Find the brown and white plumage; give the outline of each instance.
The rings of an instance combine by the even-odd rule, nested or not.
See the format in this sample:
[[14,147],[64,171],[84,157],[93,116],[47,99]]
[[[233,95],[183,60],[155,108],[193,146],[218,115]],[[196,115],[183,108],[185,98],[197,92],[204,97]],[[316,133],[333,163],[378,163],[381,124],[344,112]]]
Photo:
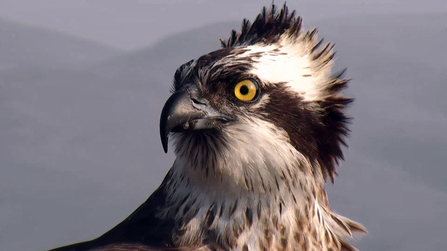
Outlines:
[[[356,232],[366,232],[361,225],[334,213],[330,208],[324,186],[326,180],[336,178],[335,166],[342,157],[341,145],[345,145],[343,138],[348,132],[346,125],[348,119],[343,110],[352,100],[339,93],[346,86],[347,80],[342,78],[342,73],[331,74],[334,53],[330,44],[320,46],[316,30],[303,32],[300,18],[296,18],[285,6],[279,11],[273,4],[271,9],[262,11],[252,23],[244,19],[241,32],[233,32],[230,38],[221,42],[222,48],[204,55],[181,66],[175,74],[173,93],[163,109],[160,125],[162,143],[167,151],[168,134],[173,137],[177,159],[161,185],[140,208],[112,230],[95,240],[54,250],[223,250],[246,251],[270,250],[274,251],[291,250],[309,251],[314,250],[356,250],[344,240]],[[256,92],[250,100],[242,100],[236,94],[236,88],[244,79]],[[240,89],[243,95],[248,95],[248,89]]]

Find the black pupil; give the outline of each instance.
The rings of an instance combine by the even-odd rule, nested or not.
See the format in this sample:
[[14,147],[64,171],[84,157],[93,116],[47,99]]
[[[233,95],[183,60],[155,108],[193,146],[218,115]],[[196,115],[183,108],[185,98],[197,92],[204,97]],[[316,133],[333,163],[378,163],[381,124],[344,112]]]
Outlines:
[[247,95],[249,91],[249,90],[248,86],[244,85],[242,87],[241,85],[240,92],[242,95]]

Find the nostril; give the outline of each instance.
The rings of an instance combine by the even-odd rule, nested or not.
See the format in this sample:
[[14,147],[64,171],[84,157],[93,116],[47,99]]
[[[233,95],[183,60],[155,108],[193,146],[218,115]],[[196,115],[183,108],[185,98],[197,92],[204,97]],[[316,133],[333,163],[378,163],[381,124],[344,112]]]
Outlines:
[[186,89],[189,95],[189,97],[195,105],[204,105],[208,104],[208,101],[204,98],[202,96],[200,91],[196,85],[191,85],[186,88]]
[[203,98],[191,97],[191,99],[195,104],[199,104],[204,105],[206,104],[206,100]]

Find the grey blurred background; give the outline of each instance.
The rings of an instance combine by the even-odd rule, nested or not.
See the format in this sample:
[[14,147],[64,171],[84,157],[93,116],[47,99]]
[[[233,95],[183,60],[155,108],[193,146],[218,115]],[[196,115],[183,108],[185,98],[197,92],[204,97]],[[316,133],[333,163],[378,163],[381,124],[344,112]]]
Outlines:
[[[271,1],[198,1],[100,0],[96,1],[58,0],[0,0],[0,251],[42,250],[96,237],[120,222],[142,203],[158,185],[174,160],[172,153],[164,155],[158,135],[158,121],[161,108],[169,94],[173,73],[182,63],[219,48],[219,38],[226,38],[232,29],[239,29],[243,17],[253,20],[263,5],[270,5]],[[447,236],[447,4],[445,0],[408,1],[388,0],[288,1],[289,7],[303,17],[305,28],[319,27],[321,37],[336,43],[337,56],[336,69],[348,68],[347,76],[352,78],[347,93],[357,99],[348,112],[354,118],[346,156],[334,185],[327,185],[333,210],[364,224],[370,233],[354,243],[362,251],[398,251],[447,250]]]

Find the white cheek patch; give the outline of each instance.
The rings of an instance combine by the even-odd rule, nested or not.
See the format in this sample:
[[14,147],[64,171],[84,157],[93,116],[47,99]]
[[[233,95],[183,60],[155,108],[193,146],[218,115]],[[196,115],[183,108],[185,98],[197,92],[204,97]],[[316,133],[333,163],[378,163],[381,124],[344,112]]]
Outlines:
[[[270,45],[258,45],[248,46],[248,51],[240,55],[240,57],[249,57],[253,54],[254,61],[253,68],[250,73],[255,75],[263,81],[271,83],[284,83],[289,86],[292,90],[296,92],[306,101],[317,101],[327,98],[326,86],[328,82],[328,77],[330,74],[330,66],[333,64],[330,62],[324,67],[317,70],[314,66],[317,62],[313,62],[311,53],[309,47],[313,44],[309,44],[299,39],[296,41],[285,38],[274,44]],[[257,59],[255,55],[261,53],[261,57]]]

